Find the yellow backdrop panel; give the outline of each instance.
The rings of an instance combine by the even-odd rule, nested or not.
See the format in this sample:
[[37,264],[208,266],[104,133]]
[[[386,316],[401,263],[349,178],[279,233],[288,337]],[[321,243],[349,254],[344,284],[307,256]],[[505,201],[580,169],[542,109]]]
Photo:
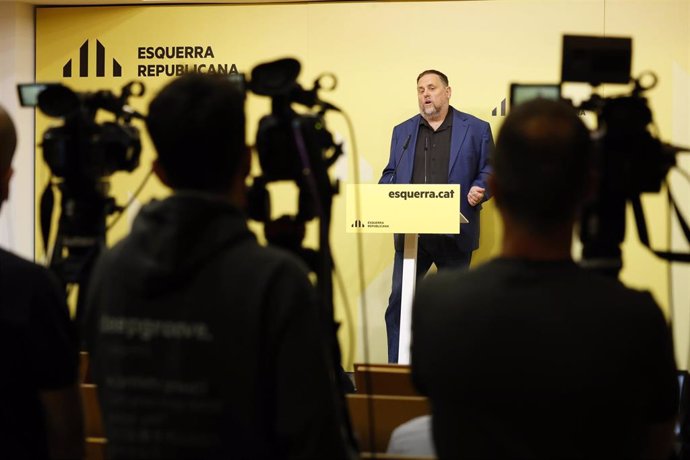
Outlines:
[[[148,87],[146,96],[131,101],[133,106],[144,113],[151,96],[170,78],[164,72],[177,66],[199,67],[200,71],[237,69],[248,74],[256,64],[289,55],[302,61],[301,85],[309,88],[320,73],[330,71],[338,77],[338,88],[321,96],[348,112],[353,121],[359,156],[357,162],[363,183],[375,183],[387,159],[392,126],[417,113],[415,81],[418,72],[433,67],[448,74],[453,92],[452,105],[490,122],[495,136],[505,114],[504,109],[509,82],[557,82],[560,76],[561,34],[566,33],[622,35],[634,37],[634,72],[652,68],[660,77],[660,86],[649,94],[661,135],[668,135],[673,118],[671,75],[673,64],[688,71],[688,10],[686,1],[521,0],[517,1],[448,2],[346,2],[321,4],[43,8],[37,9],[36,46],[36,77],[38,81],[61,81],[80,91],[103,89],[118,90],[125,83],[138,78]],[[331,243],[343,288],[336,293],[336,316],[344,322],[340,335],[346,368],[354,358],[355,338],[362,323],[358,305],[367,299],[369,358],[373,361],[385,361],[385,330],[383,319],[392,271],[393,239],[386,235],[366,235],[363,242],[366,258],[361,263],[355,259],[355,235],[345,233],[344,200],[341,195],[335,200]],[[630,235],[625,242],[625,268],[621,277],[632,286],[650,289],[661,304],[668,308],[667,272],[664,265],[643,249]],[[491,201],[482,214],[481,248],[474,257],[475,265],[498,253],[502,229]],[[333,168],[333,176],[351,183],[355,141],[342,117],[328,114],[327,127],[345,142],[346,157]],[[112,179],[114,194],[120,203],[126,201],[149,169],[154,152],[144,133],[143,165],[132,174],[116,173]],[[653,242],[666,246],[667,209],[660,198],[648,199]],[[249,140],[254,137],[259,118],[270,112],[270,100],[250,95],[247,106]],[[138,203],[169,193],[155,179],[142,191]],[[127,234],[136,206],[108,235],[110,243]],[[278,213],[296,209],[295,191],[275,197]],[[36,173],[37,197],[47,181],[49,171],[39,163]],[[187,47],[169,57],[157,57],[156,47]],[[83,58],[79,51],[86,42],[88,46],[87,76],[79,76]],[[56,121],[38,115],[37,136]],[[356,277],[363,270],[367,291],[361,292]],[[104,58],[104,76],[98,76],[97,59]],[[316,232],[311,227],[306,244],[314,245]],[[71,59],[72,74],[65,78],[64,68]],[[347,298],[352,318],[345,314],[343,298]],[[612,93],[623,89],[607,88]]]

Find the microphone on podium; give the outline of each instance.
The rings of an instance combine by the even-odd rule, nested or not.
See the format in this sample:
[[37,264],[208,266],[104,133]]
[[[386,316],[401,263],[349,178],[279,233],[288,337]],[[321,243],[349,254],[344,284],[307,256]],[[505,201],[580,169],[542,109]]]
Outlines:
[[402,148],[402,152],[399,159],[394,168],[393,172],[389,181],[389,183],[392,183],[394,178],[395,178],[397,169],[402,160],[403,157],[409,145],[409,143],[411,139],[412,134],[409,134],[406,139],[404,143]]

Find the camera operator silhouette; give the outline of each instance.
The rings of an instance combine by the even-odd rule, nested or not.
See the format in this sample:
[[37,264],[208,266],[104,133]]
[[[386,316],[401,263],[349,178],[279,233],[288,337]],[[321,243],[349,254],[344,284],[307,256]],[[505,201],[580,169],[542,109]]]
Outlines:
[[343,433],[343,415],[336,404],[337,392],[315,295],[302,262],[283,250],[260,246],[248,228],[243,210],[245,203],[245,179],[249,169],[249,152],[245,144],[244,95],[231,82],[218,76],[186,75],[166,85],[151,102],[146,126],[156,149],[155,174],[174,191],[169,198],[146,205],[137,216],[130,234],[100,258],[93,270],[86,311],[86,337],[89,350],[93,353],[93,373],[99,389],[110,458],[164,459],[187,458],[347,458],[350,454]]
[[678,407],[678,386],[671,338],[664,316],[650,293],[628,289],[617,280],[577,266],[570,256],[573,228],[582,207],[591,193],[592,170],[590,133],[572,108],[564,103],[539,99],[517,106],[506,119],[498,135],[490,183],[504,226],[501,256],[469,272],[443,272],[420,284],[413,309],[412,375],[419,390],[431,399],[434,439],[439,458],[607,458],[669,458],[673,441],[673,424]]
[[[84,438],[78,382],[78,349],[75,331],[69,317],[63,290],[51,272],[0,248],[0,361],[4,370],[0,383],[0,457],[11,459],[78,459],[84,456]],[[0,105],[0,208],[9,195],[9,186],[13,171],[11,164],[17,141],[14,125],[7,112]]]

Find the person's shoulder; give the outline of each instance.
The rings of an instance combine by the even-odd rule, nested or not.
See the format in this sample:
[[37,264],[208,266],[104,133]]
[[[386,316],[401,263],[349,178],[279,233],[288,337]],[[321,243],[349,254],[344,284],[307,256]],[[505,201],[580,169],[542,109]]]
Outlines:
[[486,278],[493,279],[495,273],[506,269],[498,259],[492,259],[472,267],[471,269],[458,269],[444,270],[429,278],[430,282],[438,283],[448,285],[476,285],[477,280]]
[[0,280],[5,280],[6,286],[10,288],[19,283],[29,282],[34,283],[52,283],[54,276],[47,268],[23,258],[6,250],[0,249]]
[[424,279],[420,284],[417,295],[417,299],[439,306],[449,303],[454,305],[458,296],[465,298],[475,296],[482,297],[487,290],[491,291],[497,282],[499,272],[502,268],[494,261],[490,261],[470,269],[449,269],[441,271]]
[[661,312],[660,308],[650,291],[637,289],[627,286],[618,279],[603,275],[595,270],[580,268],[579,273],[583,280],[581,284],[587,286],[587,290],[589,295],[601,298],[605,307],[613,310],[620,309],[622,314],[629,318],[636,313],[645,316],[652,314],[657,315]]
[[47,268],[4,250],[0,250],[0,296],[7,301],[0,303],[3,315],[15,318],[18,322],[27,323],[37,321],[43,321],[47,318],[54,319],[56,315],[64,316],[67,312],[63,288],[56,274]]
[[269,277],[274,276],[278,276],[307,279],[308,274],[308,270],[305,262],[294,253],[282,248],[270,245],[266,246],[262,246],[253,239],[245,239],[236,246],[238,252],[234,253],[232,258],[239,257],[245,260],[245,265],[246,269],[261,273]]
[[15,254],[1,248],[0,249],[0,268],[9,273],[14,271],[21,270],[26,270],[33,271],[37,265]]
[[292,252],[278,247],[272,246],[263,247],[255,243],[254,246],[256,252],[262,260],[263,260],[268,264],[290,271],[299,275],[300,276],[306,276],[308,270],[304,261]]
[[531,262],[522,260],[498,259],[497,264],[501,266],[501,271],[497,272],[514,283],[527,281],[530,285],[534,283],[535,278],[541,279],[542,284],[550,286],[552,290],[572,302],[580,302],[582,312],[587,311],[602,318],[614,319],[623,316],[631,320],[635,317],[640,319],[658,317],[661,313],[659,306],[650,292],[633,288],[627,286],[617,278],[606,275],[599,271],[585,266],[577,262]]
[[417,125],[418,125],[421,117],[420,113],[415,115],[398,124],[394,127],[394,131],[397,130],[404,129],[408,129]]
[[96,255],[94,261],[91,274],[93,279],[98,279],[101,272],[109,272],[111,270],[118,270],[122,268],[118,267],[125,261],[129,261],[136,252],[137,248],[133,241],[132,233],[130,233],[114,244],[111,247],[105,248]]
[[458,117],[465,122],[472,126],[484,128],[490,126],[488,122],[474,115],[452,108],[454,112],[456,117]]

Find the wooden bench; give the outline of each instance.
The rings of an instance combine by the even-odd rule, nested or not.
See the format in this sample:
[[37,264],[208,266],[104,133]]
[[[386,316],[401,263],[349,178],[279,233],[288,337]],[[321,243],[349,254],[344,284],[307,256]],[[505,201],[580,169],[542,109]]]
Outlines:
[[103,427],[102,416],[97,394],[97,388],[95,384],[87,383],[81,383],[80,389],[82,400],[82,409],[84,421],[84,428],[86,440],[85,445],[85,460],[106,460],[105,447],[107,443]]
[[[392,431],[403,423],[420,416],[430,414],[428,399],[420,396],[361,395],[357,394],[347,395],[347,401],[353,428],[360,444],[360,450],[364,452],[386,452]],[[372,430],[370,424],[373,418],[374,429]]]
[[105,438],[101,438],[87,437],[85,445],[85,460],[106,460],[106,455],[105,450],[107,442]]
[[79,383],[92,383],[91,379],[89,363],[89,356],[88,352],[81,351],[79,355]]
[[394,454],[364,452],[363,452],[359,455],[361,459],[367,459],[390,460],[436,460],[436,457],[427,457],[409,456]]
[[85,436],[88,438],[105,438],[102,420],[102,416],[99,403],[95,384],[81,384],[80,387],[82,399],[84,420]]
[[354,372],[355,384],[358,394],[390,395],[409,396],[420,396],[412,384],[410,367],[408,365],[386,364],[369,364],[355,363],[354,368]]

